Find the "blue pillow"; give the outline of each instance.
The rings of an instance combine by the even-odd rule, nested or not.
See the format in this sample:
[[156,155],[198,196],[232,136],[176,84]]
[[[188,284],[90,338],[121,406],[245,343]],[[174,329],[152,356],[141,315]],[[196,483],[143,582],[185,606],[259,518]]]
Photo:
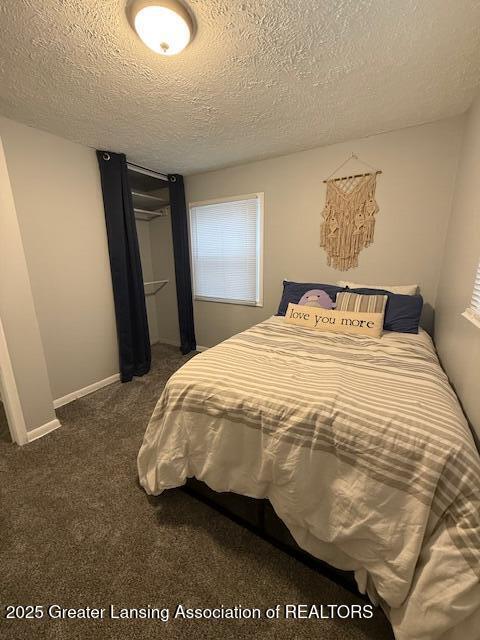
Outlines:
[[276,316],[285,316],[289,303],[297,304],[305,293],[313,289],[320,289],[326,292],[332,300],[335,303],[337,293],[346,290],[346,288],[328,284],[308,283],[299,283],[287,281],[283,281],[283,293]]
[[397,294],[384,290],[362,288],[346,289],[351,292],[366,295],[387,295],[388,297],[385,311],[384,324],[384,329],[388,331],[392,331],[404,333],[412,333],[417,334],[419,329],[419,324],[423,306],[423,299],[421,295],[409,295]]

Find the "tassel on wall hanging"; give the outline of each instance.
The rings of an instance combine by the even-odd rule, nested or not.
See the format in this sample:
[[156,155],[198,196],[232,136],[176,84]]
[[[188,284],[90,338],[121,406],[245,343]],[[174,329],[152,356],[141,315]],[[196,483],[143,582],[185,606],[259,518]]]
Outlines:
[[[361,250],[373,242],[375,222],[375,216],[379,209],[375,199],[376,177],[380,172],[361,160],[353,154],[343,163],[324,181],[327,185],[325,206],[322,214],[324,219],[321,226],[320,239],[320,246],[326,249],[327,257],[327,264],[338,270],[344,271],[358,266],[358,256]],[[347,164],[353,158],[373,170],[363,173],[336,178],[331,177]]]

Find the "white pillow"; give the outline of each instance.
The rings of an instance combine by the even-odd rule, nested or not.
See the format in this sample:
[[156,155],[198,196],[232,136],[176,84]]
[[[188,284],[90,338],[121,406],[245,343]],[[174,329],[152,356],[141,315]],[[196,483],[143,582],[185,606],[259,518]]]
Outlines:
[[397,286],[387,285],[378,285],[362,284],[349,281],[338,281],[337,285],[342,287],[357,288],[363,288],[385,290],[393,293],[405,295],[416,295],[418,290],[418,285],[401,285]]

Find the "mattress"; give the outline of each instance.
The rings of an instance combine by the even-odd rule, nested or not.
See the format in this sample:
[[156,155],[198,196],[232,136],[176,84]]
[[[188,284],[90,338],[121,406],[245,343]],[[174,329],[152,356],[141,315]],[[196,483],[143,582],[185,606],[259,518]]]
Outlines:
[[286,324],[282,317],[273,317],[194,357],[170,378],[151,417],[138,458],[139,479],[146,492],[152,495],[184,484],[187,477],[196,477],[218,492],[229,491],[257,498],[267,497],[302,549],[340,569],[355,571],[358,587],[386,609],[397,640],[471,640],[480,635],[480,459],[459,404],[438,361],[431,339],[425,332],[410,334],[387,332],[380,338],[326,333]]

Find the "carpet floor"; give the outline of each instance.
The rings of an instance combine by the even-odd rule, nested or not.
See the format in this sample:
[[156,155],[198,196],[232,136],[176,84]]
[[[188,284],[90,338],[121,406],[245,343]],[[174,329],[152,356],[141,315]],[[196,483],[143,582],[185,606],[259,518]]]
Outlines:
[[[292,603],[365,604],[360,599],[180,490],[172,490],[156,498],[149,498],[137,484],[136,456],[150,415],[168,377],[188,359],[171,346],[154,346],[154,363],[151,373],[126,385],[116,383],[57,410],[62,428],[22,448],[0,440],[0,600],[1,604],[0,637],[6,640],[61,639],[223,639],[234,638],[352,640],[390,640],[394,637],[382,612],[376,609],[372,619],[261,620],[131,620],[109,619],[108,608],[156,606],[173,609],[180,603],[190,607],[270,607]],[[107,609],[104,620],[48,619],[46,607],[55,603],[65,608],[96,607]],[[5,605],[42,605],[44,618],[29,620],[5,620]]]

